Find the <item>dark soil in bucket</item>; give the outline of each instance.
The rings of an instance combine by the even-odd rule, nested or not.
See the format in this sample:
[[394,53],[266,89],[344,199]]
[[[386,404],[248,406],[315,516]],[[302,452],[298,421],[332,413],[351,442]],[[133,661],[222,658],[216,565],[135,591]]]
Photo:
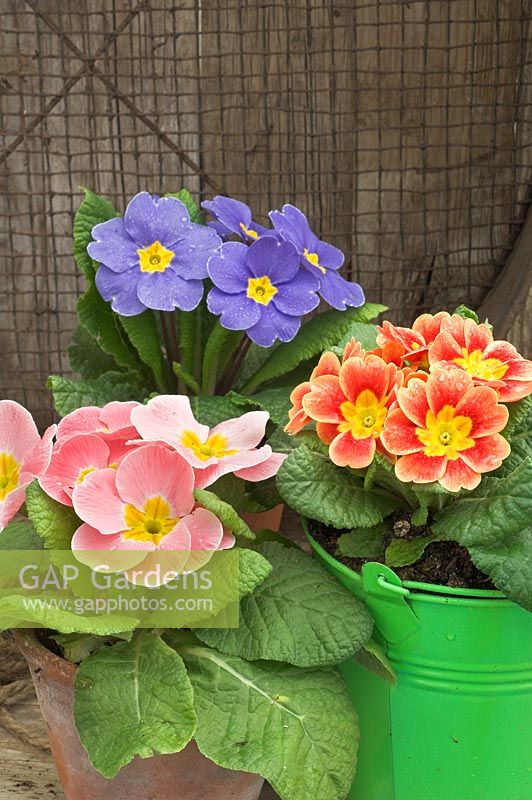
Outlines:
[[[429,544],[421,557],[416,563],[401,567],[394,567],[393,571],[404,581],[413,581],[457,588],[464,588],[492,590],[496,588],[488,576],[479,570],[472,561],[466,548],[453,541],[442,541]],[[358,558],[351,558],[337,554],[338,538],[349,531],[329,527],[317,521],[309,520],[308,529],[314,540],[339,561],[354,571],[359,572],[364,564],[376,559]],[[411,538],[412,534],[416,536],[424,536],[430,532],[430,528],[416,528],[410,534],[405,532],[405,538]]]

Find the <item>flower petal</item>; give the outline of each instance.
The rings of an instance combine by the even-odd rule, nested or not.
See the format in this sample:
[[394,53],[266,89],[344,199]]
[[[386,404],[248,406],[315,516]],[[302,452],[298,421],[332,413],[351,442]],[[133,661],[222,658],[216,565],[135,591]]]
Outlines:
[[146,192],[140,192],[132,198],[127,207],[124,216],[125,229],[133,241],[140,247],[146,247],[158,240],[165,246],[175,241],[181,231],[190,227],[190,218],[186,207],[179,199],[167,197],[157,198]]
[[328,445],[331,443],[338,434],[338,424],[330,423],[316,422],[316,433],[319,439]]
[[233,294],[246,292],[250,275],[245,265],[245,259],[249,248],[242,243],[234,242],[227,242],[222,245],[218,253],[211,256],[208,263],[208,273],[215,286],[225,293]]
[[17,402],[10,400],[0,400],[0,453],[5,452],[12,455],[19,464],[23,465],[42,442],[37,428],[30,412]]
[[137,285],[140,273],[137,267],[126,272],[119,274],[113,272],[105,266],[101,265],[97,271],[95,280],[98,291],[104,300],[111,302],[112,309],[123,316],[135,316],[145,311],[147,306],[140,301],[137,292]]
[[248,249],[245,260],[246,266],[251,275],[256,278],[267,276],[275,286],[282,283],[290,281],[295,277],[299,270],[299,256],[295,247],[287,241],[279,241],[272,237],[262,237],[252,244]]
[[[432,412],[437,415],[443,407],[449,405],[455,408],[466,392],[473,388],[473,380],[467,373],[460,369],[450,369],[444,370],[436,369],[431,374],[426,384],[426,394],[428,403]],[[414,381],[411,381],[408,386],[409,389]]]
[[82,482],[84,470],[95,470],[108,468],[110,449],[103,440],[94,434],[79,434],[66,439],[60,446],[55,448],[50,464],[45,476],[40,481],[42,488],[55,499],[68,505],[72,505],[71,501],[64,501],[63,493],[71,497],[73,488],[78,481]]
[[257,323],[247,329],[248,336],[257,344],[262,347],[269,347],[278,339],[284,342],[291,341],[296,335],[300,327],[300,318],[284,314],[277,310],[271,302],[268,306],[261,307],[260,318]]
[[88,406],[77,409],[66,415],[59,423],[57,428],[56,437],[58,441],[70,436],[82,433],[91,433],[96,432],[103,426],[100,417],[102,409],[96,406]]
[[481,475],[476,472],[459,458],[447,462],[445,473],[439,481],[441,485],[449,491],[456,492],[463,488],[464,489],[472,490],[480,483]]
[[296,207],[290,204],[284,204],[281,211],[275,210],[270,212],[269,216],[276,231],[281,235],[283,239],[294,244],[301,256],[306,248],[311,252],[315,252],[319,239],[311,230],[307,219],[303,212]]
[[363,305],[365,301],[365,296],[361,286],[357,283],[348,281],[335,271],[327,270],[326,274],[321,276],[320,281],[320,294],[327,303],[337,310],[344,310],[348,307],[359,307]]
[[9,523],[20,509],[25,501],[26,487],[32,481],[28,480],[24,482],[20,482],[17,488],[8,493],[4,501],[0,501],[0,534]]
[[339,435],[334,439],[329,448],[329,456],[332,462],[338,466],[349,466],[355,469],[359,469],[367,467],[372,462],[375,452],[376,446],[376,442],[373,436],[362,439],[355,439],[350,432],[346,432]]
[[210,258],[217,253],[221,246],[221,239],[213,229],[203,225],[191,223],[190,228],[180,235],[178,239],[170,245],[170,249],[175,253],[171,263],[173,271],[183,279],[189,281],[194,278],[198,280],[208,277],[207,265]]
[[138,246],[130,237],[127,232],[122,218],[116,218],[96,225],[92,230],[93,241],[87,246],[87,251],[91,258],[100,264],[104,265],[115,273],[123,273],[139,266]]
[[460,346],[449,332],[442,330],[435,338],[433,342],[429,348],[428,355],[430,365],[433,366],[441,362],[453,362],[455,358],[461,358],[463,354]]
[[460,453],[460,458],[468,465],[477,472],[488,472],[498,468],[510,453],[511,449],[510,445],[504,437],[497,433],[497,434],[485,436],[475,439],[474,447],[465,450]]
[[250,207],[244,203],[235,199],[219,195],[214,197],[212,201],[204,201],[201,205],[205,209],[217,220],[223,224],[227,230],[242,236],[244,235],[241,227],[242,223],[246,228],[249,228],[252,220],[252,213]]
[[148,402],[145,406],[141,405],[132,411],[131,416],[132,421],[142,438],[146,441],[163,441],[174,447],[182,445],[182,434],[184,430],[193,431],[202,441],[206,440],[209,434],[209,427],[201,424],[194,417],[188,397],[183,395],[159,395]]
[[387,451],[395,455],[404,455],[417,452],[424,449],[424,445],[419,439],[416,434],[416,426],[404,413],[400,408],[395,408],[388,413],[380,438]]
[[316,246],[316,252],[318,256],[318,260],[319,264],[327,269],[333,270],[337,270],[341,268],[345,259],[344,253],[338,248],[328,243],[321,241],[319,241]]
[[257,449],[247,451],[243,450],[232,456],[229,456],[218,459],[212,465],[212,459],[206,462],[202,462],[194,463],[195,473],[195,488],[204,488],[212,484],[220,477],[230,472],[234,472],[260,464],[270,458],[272,451],[270,445],[266,445]]
[[141,542],[124,538],[121,533],[104,535],[84,522],[75,532],[72,541],[71,546],[77,560],[95,570],[105,574],[109,572],[121,572],[132,568],[143,562],[146,557],[146,552],[154,549],[153,543],[147,542]]
[[215,287],[210,290],[207,299],[207,305],[210,312],[216,315],[220,315],[220,324],[224,327],[230,330],[246,330],[258,323],[261,317],[261,312],[259,304],[247,297],[246,293],[232,294],[227,294]]
[[303,409],[307,415],[315,421],[338,424],[345,420],[340,410],[340,406],[347,399],[340,386],[339,378],[333,375],[322,375],[311,382],[311,391],[304,396],[302,402]]
[[407,386],[399,389],[397,393],[397,400],[399,406],[407,417],[416,425],[420,427],[425,427],[427,413],[429,408],[426,392],[426,382],[418,378],[413,378],[408,381]]
[[138,279],[137,293],[140,300],[147,307],[155,310],[172,311],[176,308],[186,311],[194,310],[200,302],[203,295],[203,283],[200,279],[186,280],[180,276],[170,267],[165,272],[141,273]]
[[319,281],[306,270],[299,269],[295,277],[288,282],[277,284],[278,293],[271,299],[276,308],[283,313],[293,316],[301,316],[310,312],[316,308],[319,304],[319,298],[316,293],[319,287]]
[[327,374],[339,376],[341,365],[338,357],[334,352],[326,351],[321,356],[317,365],[311,374],[310,381],[312,381],[321,375]]
[[486,386],[475,386],[464,394],[456,406],[456,414],[468,417],[474,422],[469,435],[475,438],[500,432],[505,426],[508,420],[508,409],[498,403],[498,396],[495,390]]
[[373,392],[380,401],[389,391],[390,373],[396,374],[395,365],[387,365],[380,357],[368,354],[365,359],[358,357],[351,357],[344,361],[340,370],[339,380],[342,391],[349,400],[355,401],[362,391],[369,390]]
[[103,469],[88,474],[83,482],[74,487],[72,497],[74,509],[80,518],[103,534],[111,534],[120,532],[125,528],[124,507],[124,502],[117,492],[115,480],[117,475],[114,469]]
[[190,512],[193,505],[194,476],[192,468],[180,454],[158,444],[149,444],[143,447],[136,448],[121,461],[116,470],[116,488],[123,501],[141,509],[149,498],[161,495],[170,505],[172,516],[182,516]]
[[400,457],[395,466],[395,472],[398,479],[405,482],[424,483],[431,483],[440,480],[445,472],[446,466],[448,459],[444,456],[441,457],[437,456],[431,457],[427,456],[422,452],[417,452]]
[[287,458],[287,454],[273,452],[269,458],[254,466],[234,471],[236,477],[252,482],[256,482],[266,480],[276,475],[285,459]]
[[266,426],[269,419],[269,413],[266,411],[251,411],[245,413],[238,418],[226,420],[220,423],[211,430],[211,435],[219,433],[226,437],[228,442],[228,449],[244,449],[246,450],[257,447],[265,436]]

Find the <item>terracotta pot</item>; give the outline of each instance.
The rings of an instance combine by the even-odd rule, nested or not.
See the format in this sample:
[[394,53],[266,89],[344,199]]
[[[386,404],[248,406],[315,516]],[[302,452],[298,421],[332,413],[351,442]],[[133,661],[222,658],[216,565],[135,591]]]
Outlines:
[[271,509],[263,512],[250,512],[242,514],[243,517],[253,532],[257,533],[265,529],[271,530],[275,532],[279,532],[282,517],[284,509],[284,504],[280,504]]
[[202,755],[193,741],[180,753],[143,759],[136,758],[112,780],[106,780],[90,764],[75,727],[73,716],[73,685],[76,666],[55,655],[39,643],[29,631],[14,631],[14,639],[27,661],[31,671],[40,706],[46,723],[53,756],[67,800],[214,800],[258,800],[264,781],[257,775],[223,769]]

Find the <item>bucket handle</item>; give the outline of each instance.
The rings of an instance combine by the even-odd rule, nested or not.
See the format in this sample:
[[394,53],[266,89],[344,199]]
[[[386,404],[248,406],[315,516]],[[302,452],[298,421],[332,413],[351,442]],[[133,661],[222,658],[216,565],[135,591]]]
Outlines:
[[375,625],[387,642],[397,645],[401,643],[418,631],[421,625],[409,602],[410,591],[403,586],[401,580],[390,568],[376,562],[369,562],[363,566],[362,571],[363,590],[366,596],[366,603],[375,618]]

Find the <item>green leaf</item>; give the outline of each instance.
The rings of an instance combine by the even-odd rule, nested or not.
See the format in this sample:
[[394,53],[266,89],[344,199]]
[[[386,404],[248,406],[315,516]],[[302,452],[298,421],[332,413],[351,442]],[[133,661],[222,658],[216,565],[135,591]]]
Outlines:
[[36,530],[31,520],[21,519],[23,520],[12,520],[0,534],[0,551],[13,550],[43,550],[43,543]]
[[503,432],[504,437],[509,441],[512,449],[510,455],[496,472],[496,476],[503,476],[510,472],[521,462],[528,457],[532,457],[532,394],[522,401],[515,403],[509,405],[509,420]]
[[355,322],[368,322],[386,308],[376,304],[367,304],[359,308],[350,308],[343,312],[332,309],[309,320],[301,329],[295,338],[272,352],[270,357],[246,383],[240,390],[245,394],[251,394],[262,384],[287,373],[296,368],[300,362],[319,354],[328,348],[338,344],[351,336]]
[[57,634],[51,637],[62,649],[64,658],[72,663],[78,664],[90,655],[105,647],[109,640],[97,635],[72,633],[74,634]]
[[91,285],[79,299],[77,303],[77,313],[81,323],[91,335],[103,352],[113,357],[118,366],[135,371],[141,366],[138,355],[132,350],[128,343],[124,332],[119,323],[118,316],[112,311],[111,307],[101,296],[95,286]]
[[95,270],[95,264],[87,252],[87,246],[92,240],[92,230],[95,225],[119,216],[111,203],[95,194],[91,190],[82,187],[84,198],[75,216],[73,229],[74,239],[74,256],[78,267],[82,270],[89,281],[93,281]]
[[254,394],[252,399],[270,414],[270,419],[277,425],[284,427],[288,422],[288,412],[292,405],[290,398],[291,389],[286,387],[266,389]]
[[283,346],[281,342],[276,342],[269,348],[261,347],[252,342],[249,348],[235,383],[237,390],[256,374],[263,365],[270,357],[274,351]]
[[258,588],[241,602],[239,628],[195,630],[196,634],[202,641],[227,653],[253,661],[265,659],[286,662],[303,667],[334,665],[343,662],[368,641],[373,629],[372,619],[364,605],[357,600],[321,566],[298,549],[290,549],[272,541],[258,548],[274,568],[272,572]]
[[173,362],[172,365],[173,371],[177,378],[183,382],[185,386],[191,390],[195,395],[199,395],[201,392],[201,388],[200,386],[192,375],[184,369],[184,367],[178,362]]
[[362,649],[356,653],[354,657],[355,661],[369,671],[393,685],[397,684],[397,679],[394,670],[383,649],[373,638]]
[[245,411],[260,410],[259,404],[254,402],[253,398],[246,398],[234,392],[230,392],[226,395],[222,396],[199,396],[190,398],[191,406],[194,415],[198,421],[205,425],[212,427],[223,421],[241,416]]
[[162,392],[173,389],[172,380],[162,352],[154,312],[149,310],[133,317],[117,316],[130,341],[136,350],[143,363],[151,369],[155,377],[158,389]]
[[26,489],[26,502],[27,514],[47,550],[69,550],[73,534],[81,524],[81,520],[77,516],[72,508],[61,504],[47,495],[40,486],[36,479]]
[[463,304],[461,304],[454,310],[453,314],[460,316],[466,319],[471,319],[478,324],[480,321],[478,316],[475,311],[474,311]]
[[468,548],[479,546],[492,546],[523,530],[529,523],[532,511],[532,456],[522,461],[510,472],[503,477],[484,476],[477,489],[458,499],[436,515],[432,530],[439,536],[457,541]]
[[337,545],[337,554],[345,557],[354,558],[360,558],[381,559],[384,555],[384,538],[389,532],[389,526],[384,522],[368,528],[357,528],[347,532],[339,537]]
[[[339,348],[332,348],[341,358],[346,343],[352,338],[359,342],[366,351],[374,349],[377,344],[377,327],[373,324],[369,324],[366,322],[354,322],[351,327],[348,334],[339,342]],[[380,307],[382,312],[385,307]]]
[[497,588],[505,593],[509,598],[529,611],[532,611],[532,527],[528,527],[511,536],[503,537],[502,541],[489,545],[481,545],[470,547],[469,551],[473,561],[478,568],[489,576]]
[[176,651],[151,632],[142,632],[131,641],[103,649],[85,659],[77,670],[75,684],[74,719],[83,745],[93,766],[105,777],[111,779],[136,756],[147,758],[156,754],[169,754],[181,751],[194,735],[196,720],[193,702],[193,691],[183,661]]
[[204,215],[202,209],[196,202],[190,192],[186,189],[182,189],[176,193],[168,193],[164,196],[175,198],[181,201],[186,207],[192,222],[199,224],[204,224]]
[[242,500],[241,509],[253,513],[258,513],[269,510],[283,502],[278,492],[275,478],[271,478],[266,480],[255,483],[249,483],[247,486],[247,492],[245,496]]
[[237,536],[253,540],[255,536],[245,521],[238,515],[233,506],[225,502],[212,492],[204,489],[195,489],[194,496],[197,502],[216,516],[222,523],[227,528]]
[[305,446],[301,445],[290,453],[284,462],[277,476],[277,483],[280,494],[291,507],[299,513],[338,528],[371,527],[381,522],[397,505],[396,499],[381,489],[365,490],[361,481],[354,477],[350,469],[338,468],[320,454],[309,451]]
[[243,598],[255,591],[266,579],[272,571],[272,566],[268,560],[257,551],[246,548],[237,548],[239,553],[239,585],[240,597]]
[[228,656],[202,646],[186,645],[179,648],[186,663],[194,690],[198,724],[195,738],[201,753],[226,769],[250,771],[264,776],[284,800],[339,800],[347,795],[354,776],[359,735],[357,719],[339,673],[333,669],[315,669],[305,670],[279,663],[250,663],[234,656]]
[[106,372],[116,370],[117,366],[115,360],[110,356],[102,351],[94,339],[86,329],[80,325],[74,332],[72,338],[72,342],[68,349],[69,360],[71,368],[83,378],[88,379],[98,378],[102,374]]
[[117,372],[108,372],[93,380],[85,380],[75,381],[58,376],[52,376],[48,378],[47,386],[53,393],[55,410],[62,417],[83,406],[91,405],[102,406],[111,401],[143,400],[144,396],[142,391],[128,380],[129,375]]
[[201,386],[203,394],[212,394],[216,385],[218,376],[243,336],[241,331],[232,331],[222,327],[217,320],[210,333],[204,348],[202,366],[202,375]]
[[390,567],[400,567],[416,563],[422,556],[427,546],[433,542],[441,541],[442,535],[430,534],[426,536],[420,536],[410,539],[405,539],[397,538],[393,539],[386,549],[385,558],[385,564]]
[[184,312],[176,309],[178,322],[179,348],[183,367],[186,372],[192,373],[194,366],[194,358],[196,334],[196,316],[194,312]]
[[49,594],[45,595],[48,602],[32,607],[28,605],[28,598],[20,595],[4,597],[0,601],[0,632],[10,628],[25,627],[38,627],[66,634],[78,633],[83,634],[96,634],[100,636],[121,635],[124,631],[133,629],[139,624],[136,618],[116,615],[108,616],[99,615],[91,616],[78,614],[72,611],[65,610],[60,606],[64,601],[64,593]]

